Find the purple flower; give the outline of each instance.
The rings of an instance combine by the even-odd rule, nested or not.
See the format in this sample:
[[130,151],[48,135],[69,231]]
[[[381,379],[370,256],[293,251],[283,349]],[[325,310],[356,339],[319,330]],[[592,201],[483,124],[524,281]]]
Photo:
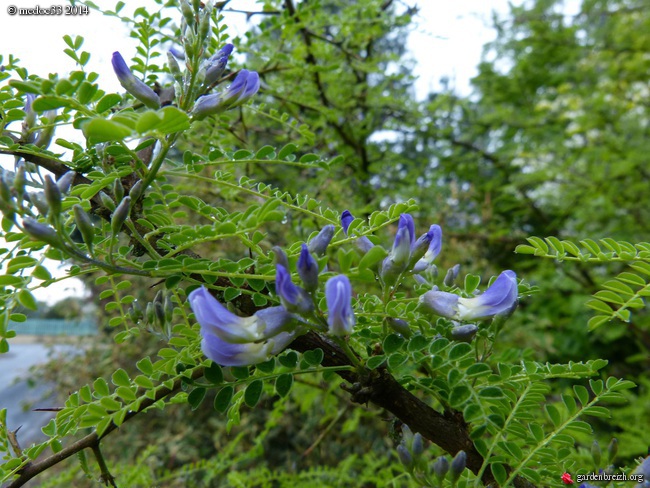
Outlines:
[[406,268],[410,260],[412,251],[415,241],[414,219],[408,214],[402,214],[399,219],[398,228],[391,251],[382,263],[380,273],[381,278],[385,284],[394,284],[395,281]]
[[650,481],[650,456],[647,456],[642,462],[639,466],[635,469],[634,474],[641,475],[643,475],[646,481]]
[[309,313],[313,308],[313,301],[306,291],[296,285],[291,281],[291,277],[286,268],[279,263],[276,267],[276,292],[280,298],[282,304],[287,311],[300,314]]
[[259,89],[260,85],[259,76],[256,72],[243,69],[239,73],[229,88],[224,93],[220,94],[205,95],[197,100],[192,110],[192,114],[196,120],[200,120],[210,115],[216,114],[242,104],[252,97]]
[[233,44],[228,43],[215,54],[206,61],[205,66],[205,75],[204,86],[207,88],[217,81],[221,76],[225,70],[228,61],[233,49]]
[[328,317],[329,331],[332,335],[343,336],[350,332],[355,323],[355,318],[351,304],[351,285],[349,279],[344,275],[338,275],[329,279],[326,284],[325,296],[329,314]]
[[[341,215],[341,224],[344,232],[347,237],[348,235],[348,229],[354,218],[351,213],[346,209]],[[366,236],[362,236],[356,240],[356,245],[361,251],[365,253],[369,251],[374,245]]]
[[451,293],[434,290],[425,293],[420,299],[421,306],[434,313],[451,319],[465,321],[485,319],[497,315],[510,313],[516,307],[518,294],[516,275],[513,271],[508,270],[501,273],[491,286],[482,294],[472,298],[463,298]]
[[[411,263],[415,262],[413,268],[413,273],[420,273],[430,266],[441,251],[442,243],[442,228],[438,225],[431,225],[429,231],[418,239],[415,244],[412,254]],[[421,249],[426,247],[424,254],[420,256]]]
[[463,342],[471,343],[473,339],[478,331],[478,327],[474,324],[466,324],[454,327],[451,331],[451,335],[452,339],[456,341]]
[[272,307],[261,310],[250,317],[240,317],[231,312],[212,296],[204,286],[196,289],[190,293],[189,298],[190,305],[201,328],[201,333],[204,339],[209,336],[217,336],[220,340],[233,344],[240,344],[265,340],[276,335],[285,330],[291,325],[292,321],[291,315],[282,307]]
[[301,252],[297,264],[297,270],[300,277],[306,290],[311,292],[317,290],[319,283],[318,277],[319,273],[319,267],[317,261],[313,258],[307,245],[302,244]]
[[296,336],[296,332],[280,332],[280,333],[265,341],[257,343],[232,343],[225,341],[216,335],[210,334],[203,334],[202,349],[206,357],[223,366],[243,366],[255,364],[265,361],[272,356],[277,354],[287,347],[293,340]]
[[160,107],[160,98],[152,89],[139,79],[135,77],[126,64],[123,58],[119,52],[113,52],[112,61],[113,68],[122,87],[128,92],[143,103],[150,108],[156,109]]

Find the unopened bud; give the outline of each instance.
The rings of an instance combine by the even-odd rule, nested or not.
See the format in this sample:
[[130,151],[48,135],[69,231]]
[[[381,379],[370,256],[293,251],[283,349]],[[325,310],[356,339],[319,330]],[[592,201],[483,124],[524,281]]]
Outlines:
[[23,221],[24,230],[32,237],[36,239],[44,242],[54,247],[61,247],[62,243],[61,239],[53,228],[47,225],[45,225],[27,216]]
[[156,314],[153,302],[149,302],[148,304],[147,302],[146,313],[146,317],[147,323],[151,325],[155,324],[156,316]]
[[111,220],[111,228],[114,235],[117,235],[120,231],[124,223],[128,217],[130,212],[130,207],[131,199],[127,195],[121,202],[117,207],[113,213]]
[[411,454],[408,450],[404,445],[400,443],[396,448],[399,458],[401,462],[407,469],[411,469],[413,466],[413,459]]
[[416,457],[418,457],[423,453],[424,449],[424,445],[422,435],[419,433],[415,433],[413,437],[412,445],[411,448],[412,454]]
[[608,464],[612,464],[617,454],[618,450],[618,442],[616,438],[612,438],[608,446]]
[[87,247],[89,252],[92,253],[92,251],[94,240],[94,228],[91,219],[85,211],[80,205],[77,204],[73,206],[74,217],[76,225],[82,236],[82,238]]
[[166,296],[164,300],[164,306],[165,318],[168,323],[172,320],[173,316],[174,306],[173,302],[170,296]]
[[289,270],[289,264],[287,256],[285,252],[279,246],[275,246],[270,250],[272,250],[275,256],[275,261],[277,265],[282,265],[285,269]]
[[170,72],[174,78],[176,82],[182,85],[183,81],[183,76],[179,64],[171,51],[167,52],[168,61],[168,65]]
[[194,12],[192,8],[189,3],[185,0],[181,0],[180,5],[182,14],[188,26],[193,26],[195,22],[195,17]]
[[165,312],[163,304],[161,302],[155,301],[154,304],[154,308],[155,314],[157,321],[161,327],[164,326],[165,322],[166,322],[165,317]]
[[111,212],[115,210],[116,206],[114,201],[104,192],[100,192],[99,194],[100,200],[103,206],[111,211]]
[[311,253],[316,255],[321,256],[325,254],[328,246],[332,239],[335,229],[335,225],[329,224],[324,227],[308,244],[308,248]]
[[600,466],[602,454],[600,446],[597,440],[594,440],[591,447],[591,454],[594,462],[594,466],[595,466],[597,470]]
[[445,456],[439,456],[434,463],[433,468],[435,475],[441,485],[449,470],[449,462]]
[[113,188],[113,194],[115,198],[116,201],[122,201],[125,195],[123,186],[120,178],[116,178],[114,181]]
[[143,184],[141,180],[137,181],[132,187],[129,192],[129,196],[133,202],[137,202],[142,195],[143,191]]
[[68,171],[61,176],[56,182],[60,192],[64,194],[68,192],[73,182],[76,175],[75,171]]
[[452,287],[455,281],[458,276],[460,270],[460,266],[461,265],[457,264],[456,265],[449,269],[443,281],[443,284],[447,287]]
[[395,331],[403,336],[407,338],[411,337],[412,333],[408,323],[404,320],[398,318],[388,317],[387,320],[388,325]]
[[25,189],[26,175],[25,165],[21,163],[17,166],[16,170],[13,185],[15,191],[18,196],[19,200],[22,200]]
[[44,179],[44,192],[46,201],[50,208],[50,215],[53,220],[55,220],[59,217],[61,210],[61,203],[62,197],[61,192],[59,188],[49,175],[46,175]]
[[306,291],[313,292],[318,288],[319,282],[318,275],[319,277],[319,268],[317,262],[310,253],[307,245],[302,244],[301,252],[297,264],[297,270]]
[[45,200],[43,192],[35,192],[29,194],[29,198],[31,202],[39,211],[41,215],[45,216],[49,213],[49,208]]
[[453,459],[451,463],[450,470],[450,475],[453,483],[455,483],[460,477],[466,466],[466,453],[461,450],[456,455]]
[[8,182],[6,173],[3,170],[0,176],[0,199],[6,203],[10,203],[12,200],[11,188]]
[[459,342],[463,342],[470,343],[473,339],[478,331],[478,327],[474,324],[468,324],[454,327],[451,331],[451,335],[452,339]]

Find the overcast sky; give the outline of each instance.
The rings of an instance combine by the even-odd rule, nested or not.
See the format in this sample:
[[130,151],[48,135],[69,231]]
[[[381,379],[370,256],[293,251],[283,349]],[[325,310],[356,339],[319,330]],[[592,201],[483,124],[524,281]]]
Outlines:
[[[110,59],[113,52],[119,50],[128,61],[135,53],[136,41],[128,37],[128,30],[117,18],[105,17],[92,10],[86,15],[51,15],[33,16],[10,15],[11,7],[32,8],[38,5],[47,8],[58,3],[29,0],[7,0],[0,9],[0,53],[6,62],[9,53],[21,59],[21,66],[26,67],[30,73],[45,77],[50,73],[76,70],[75,62],[62,51],[67,47],[62,38],[65,34],[85,37],[83,49],[92,54],[86,69],[100,73],[100,85],[106,92],[118,92],[122,90],[112,72]],[[404,0],[407,5],[417,4],[420,9],[407,44],[418,62],[414,73],[418,78],[416,89],[419,98],[438,88],[441,77],[447,77],[459,93],[466,95],[470,94],[470,80],[475,74],[484,44],[494,39],[495,33],[490,24],[492,10],[504,15],[508,10],[508,0]],[[245,15],[236,13],[225,13],[225,20],[233,37],[247,30]],[[239,10],[260,10],[255,0],[234,0],[227,6]],[[128,1],[122,13],[131,14],[136,7],[159,8],[150,0]],[[40,300],[55,301],[65,290],[39,290],[36,295]],[[13,169],[13,158],[0,158],[2,166]],[[95,0],[99,4],[112,7],[116,2]],[[81,292],[78,284],[66,294]],[[520,4],[522,0],[511,0],[515,4]],[[59,3],[65,10],[65,1]],[[65,286],[73,285],[70,280]]]

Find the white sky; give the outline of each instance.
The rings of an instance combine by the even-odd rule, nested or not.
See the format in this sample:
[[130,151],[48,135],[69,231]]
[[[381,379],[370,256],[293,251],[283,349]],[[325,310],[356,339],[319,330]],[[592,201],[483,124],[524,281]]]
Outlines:
[[[60,5],[65,8],[66,1],[50,2],[30,0],[7,0],[0,8],[0,53],[6,62],[8,54],[13,54],[30,73],[45,77],[50,73],[70,71],[76,69],[75,62],[62,51],[67,47],[62,38],[66,34],[71,36],[80,35],[85,39],[82,49],[92,54],[86,69],[100,73],[100,85],[106,92],[118,92],[122,90],[112,72],[111,56],[114,51],[120,51],[125,59],[130,59],[135,52],[136,41],[128,37],[127,27],[114,17],[104,17],[92,10],[86,15],[25,16],[8,14],[8,7],[32,8],[38,5],[46,8],[52,5]],[[483,45],[495,38],[495,32],[490,25],[492,10],[505,14],[508,10],[508,0],[405,0],[408,5],[417,4],[420,10],[407,44],[417,60],[415,74],[418,78],[416,89],[419,98],[439,87],[440,77],[449,77],[452,86],[462,95],[470,94],[470,78],[475,76]],[[68,279],[59,286],[35,292],[39,300],[54,302],[66,295],[82,293],[81,281]],[[226,13],[225,22],[230,28],[233,37],[246,31],[246,22],[244,14]],[[261,10],[254,0],[233,0],[227,7],[240,10]],[[130,15],[136,7],[159,8],[150,0],[128,1],[122,13]],[[0,158],[0,165],[13,168],[13,158]],[[94,0],[100,4],[112,9],[116,1]],[[53,274],[64,275],[63,270],[52,269]],[[520,4],[523,0],[511,0],[515,4]]]

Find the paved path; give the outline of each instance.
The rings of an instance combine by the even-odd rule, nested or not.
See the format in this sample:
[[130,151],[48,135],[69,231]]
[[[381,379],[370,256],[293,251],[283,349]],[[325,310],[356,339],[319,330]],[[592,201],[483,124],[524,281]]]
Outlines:
[[32,366],[43,363],[48,361],[50,352],[54,354],[76,352],[80,349],[76,346],[61,344],[50,346],[40,343],[16,343],[10,342],[10,352],[0,355],[0,409],[7,408],[7,422],[9,430],[15,430],[22,425],[18,435],[18,441],[25,447],[44,438],[40,430],[42,426],[46,425],[53,414],[49,412],[34,412],[30,409],[41,407],[51,407],[54,403],[53,396],[50,391],[51,385],[40,383],[30,375],[29,370]]

